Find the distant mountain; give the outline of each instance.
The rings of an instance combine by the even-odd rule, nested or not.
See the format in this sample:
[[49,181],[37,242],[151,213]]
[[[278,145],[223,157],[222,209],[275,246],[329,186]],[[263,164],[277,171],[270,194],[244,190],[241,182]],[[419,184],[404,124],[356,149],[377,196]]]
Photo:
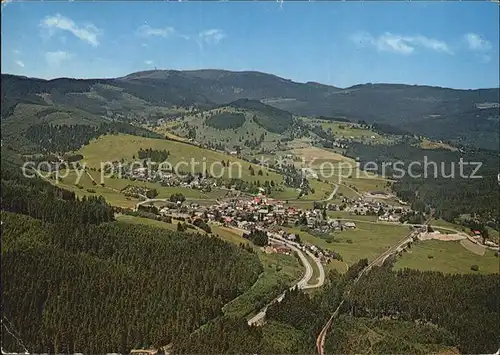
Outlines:
[[[256,100],[277,108],[297,115],[339,117],[354,121],[362,120],[368,123],[376,122],[393,126],[419,134],[430,135],[434,138],[464,141],[485,147],[498,149],[498,108],[494,105],[500,102],[499,89],[458,90],[438,87],[396,84],[360,84],[345,89],[313,82],[299,83],[270,74],[250,71],[237,72],[207,69],[188,71],[164,70],[152,70],[133,73],[117,79],[93,79],[83,80],[63,78],[51,80],[45,80],[2,74],[2,119],[11,115],[17,103],[35,103],[40,105],[73,107],[98,115],[109,115],[110,111],[114,114],[131,118],[151,115],[161,117],[167,111],[163,109],[175,106],[187,107],[192,106],[208,109],[235,102],[240,99]],[[471,136],[479,134],[480,140],[462,139],[464,134]],[[486,112],[484,107],[491,111]]]

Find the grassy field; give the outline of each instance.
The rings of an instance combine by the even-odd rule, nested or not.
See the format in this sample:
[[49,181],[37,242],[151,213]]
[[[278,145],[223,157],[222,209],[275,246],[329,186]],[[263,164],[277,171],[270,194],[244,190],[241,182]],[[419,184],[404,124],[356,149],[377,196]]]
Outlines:
[[[168,198],[171,194],[178,193],[182,193],[189,199],[197,199],[201,200],[214,201],[214,197],[203,193],[198,190],[179,187],[164,187],[157,183],[133,181],[127,179],[111,178],[105,179],[104,187],[100,185],[100,173],[88,170],[88,172],[97,183],[95,186],[88,174],[84,173],[80,175],[73,171],[61,171],[62,181],[56,183],[60,186],[74,191],[79,196],[102,195],[112,205],[123,207],[133,207],[138,201],[137,199],[125,196],[119,191],[129,185],[156,189],[159,192],[157,198]],[[90,193],[87,189],[95,190],[95,193]],[[76,186],[76,184],[81,185],[81,189]],[[50,181],[55,184],[55,179]]]
[[[97,182],[101,183],[101,174],[97,171],[100,167],[101,162],[126,160],[130,162],[134,160],[139,149],[154,148],[152,149],[168,150],[170,154],[168,161],[173,165],[182,161],[189,162],[189,166],[184,165],[179,167],[183,171],[190,171],[199,172],[206,169],[210,170],[210,165],[214,165],[213,172],[215,176],[223,172],[222,176],[226,178],[233,177],[240,177],[246,181],[260,181],[261,185],[266,181],[273,181],[281,186],[283,190],[272,193],[270,197],[281,199],[295,199],[299,196],[295,189],[284,187],[281,175],[258,166],[228,155],[178,142],[159,139],[153,139],[127,135],[109,135],[97,138],[78,152],[84,156],[83,162],[90,168],[96,169],[89,171]],[[104,182],[106,186],[119,190],[123,189],[128,184],[156,189],[159,193],[158,198],[166,198],[176,192],[182,192],[187,198],[202,199],[213,199],[213,197],[196,190],[181,188],[166,188],[157,183],[141,182],[133,182],[129,180],[105,178]],[[332,186],[326,183],[312,180],[311,185],[316,192],[302,197],[303,200],[319,200],[324,198],[332,191]],[[219,163],[223,161],[229,161],[231,166],[222,171]],[[255,175],[250,174],[249,166],[254,167]],[[191,165],[191,159],[201,164]],[[257,172],[262,169],[263,173],[260,177]]]
[[344,156],[331,150],[310,146],[311,147],[293,149],[291,153],[298,159],[295,166],[300,167],[304,161],[307,166],[313,169],[320,179],[333,183],[340,184],[338,192],[347,197],[356,197],[360,193],[374,191],[388,191],[387,180],[370,172],[361,171],[353,159]]
[[340,138],[344,138],[351,139],[358,141],[374,143],[383,144],[390,142],[388,138],[382,136],[376,132],[369,129],[363,128],[358,127],[358,125],[344,122],[335,122],[329,121],[315,120],[314,122],[322,127],[325,131],[330,132],[335,136]]
[[378,191],[390,192],[390,186],[386,186],[388,181],[382,178],[374,178],[376,177],[369,178],[361,177],[357,178],[356,176],[352,178],[344,179],[342,183],[353,188],[356,188],[360,193]]
[[239,317],[247,316],[256,310],[262,308],[268,302],[286,288],[292,285],[295,281],[299,279],[303,271],[303,268],[298,259],[293,255],[275,254],[268,254],[258,251],[259,258],[264,268],[264,272],[260,276],[256,283],[248,291],[224,306],[223,310],[225,315]]
[[337,260],[332,260],[330,263],[323,265],[325,271],[325,275],[328,275],[329,272],[334,270],[342,274],[346,272],[347,271],[349,266],[346,262]]
[[221,226],[215,225],[210,225],[213,234],[218,236],[222,239],[228,242],[238,245],[242,243],[245,244],[249,244],[249,241],[233,230],[229,228]]
[[[255,115],[252,111],[240,112],[231,107],[224,107],[202,113],[186,116],[184,117],[183,122],[187,123],[190,128],[194,128],[196,132],[196,141],[204,143],[210,143],[219,142],[229,149],[240,146],[244,152],[248,153],[252,151],[249,147],[245,146],[241,143],[247,140],[259,139],[264,134],[264,139],[258,148],[272,149],[276,149],[278,141],[281,138],[279,134],[269,132],[258,124],[251,118]],[[244,114],[245,120],[241,126],[234,129],[218,129],[206,123],[209,118],[223,113],[228,114]],[[186,137],[188,133],[187,129],[178,122],[175,124],[168,124],[157,129],[163,133],[170,132],[177,136]]]
[[355,161],[350,158],[344,156],[335,152],[317,147],[311,146],[306,148],[296,148],[291,151],[293,155],[300,158],[300,162],[304,161],[305,163],[310,164],[311,167],[319,167],[322,165],[324,167],[331,165],[323,163],[333,163],[345,162],[345,165],[350,164],[355,164]]
[[379,224],[363,222],[355,222],[358,228],[351,230],[346,230],[334,233],[335,240],[329,243],[325,240],[314,236],[297,228],[284,228],[289,232],[294,233],[298,233],[301,239],[305,242],[316,245],[324,249],[332,250],[340,254],[345,262],[351,265],[360,259],[366,258],[370,261],[374,259],[409,233],[409,229],[405,226],[397,225]]
[[[121,134],[119,135],[108,135],[100,137],[81,149],[79,153],[85,156],[83,160],[89,167],[100,168],[101,162],[106,162],[119,161],[123,159],[130,162],[136,160],[139,149],[145,149],[150,148],[160,150],[166,150],[170,153],[168,162],[174,166],[182,162],[179,166],[179,170],[184,171],[204,172],[205,168],[214,175],[220,175],[226,178],[241,178],[247,181],[255,181],[260,180],[261,184],[266,180],[273,180],[277,183],[281,183],[283,179],[280,175],[254,164],[252,164],[229,155],[179,142],[160,139],[154,139]],[[222,168],[220,163],[221,161],[230,162],[230,167],[226,168]],[[255,171],[255,175],[251,175],[249,169],[251,164]],[[262,169],[264,174],[260,177],[257,172]]]
[[[91,179],[85,174],[82,175],[80,179],[78,179],[77,175],[74,171],[69,173],[67,177],[63,178],[62,181],[57,182],[53,179],[49,179],[47,180],[53,184],[74,192],[78,197],[89,196],[103,196],[110,205],[126,208],[132,208],[137,204],[138,200],[134,198],[128,197],[120,193],[109,188],[98,185],[94,186]],[[95,193],[89,191],[86,189],[91,189],[95,191]],[[78,181],[80,188],[75,185]]]
[[433,227],[440,227],[453,229],[458,231],[462,231],[467,233],[471,230],[463,226],[446,221],[442,219],[432,219],[429,224]]
[[169,223],[161,221],[154,220],[152,219],[133,216],[121,214],[116,216],[116,219],[119,221],[132,224],[142,224],[150,226],[163,228],[165,229],[177,231],[177,221],[172,221],[175,223]]
[[285,205],[288,206],[289,206],[302,209],[312,209],[313,207],[313,201],[301,200],[291,200]]
[[358,220],[365,221],[369,221],[376,222],[378,217],[377,216],[367,215],[358,215],[352,214],[348,212],[342,211],[328,211],[327,214],[330,218],[335,218],[346,219],[355,220],[360,221]]
[[[404,252],[398,259],[395,265],[395,269],[411,268],[426,271],[441,271],[447,273],[481,273],[483,274],[499,272],[499,258],[495,256],[495,252],[487,249],[482,257],[466,249],[458,241],[446,241],[430,240],[428,241],[414,243],[409,252]],[[471,265],[476,265],[480,268],[476,272],[471,270]]]
[[308,203],[305,201],[317,201],[322,200],[328,197],[334,189],[333,185],[313,179],[309,179],[309,184],[312,189],[314,189],[314,193],[308,193],[307,195],[303,195],[299,200],[298,198],[299,194],[295,188],[285,187],[283,191],[278,191],[271,193],[270,197],[277,199],[283,200],[304,201],[304,203]]
[[309,262],[312,267],[313,271],[313,274],[308,284],[311,285],[315,284],[317,283],[319,279],[320,273],[319,269],[316,263],[308,254],[304,253],[304,255]]
[[314,179],[310,179],[309,181],[309,185],[313,190],[314,188],[314,193],[309,193],[309,194],[302,197],[302,199],[307,200],[321,200],[326,198],[330,195],[334,188],[334,186],[330,184],[322,182],[319,181]]
[[476,254],[480,256],[484,256],[486,252],[486,248],[483,246],[475,243],[468,239],[462,239],[464,240],[460,240],[460,245],[469,251]]
[[419,146],[423,149],[431,149],[429,150],[438,149],[444,149],[448,150],[455,151],[458,149],[445,143],[441,143],[436,141],[432,141],[427,139],[423,139]]

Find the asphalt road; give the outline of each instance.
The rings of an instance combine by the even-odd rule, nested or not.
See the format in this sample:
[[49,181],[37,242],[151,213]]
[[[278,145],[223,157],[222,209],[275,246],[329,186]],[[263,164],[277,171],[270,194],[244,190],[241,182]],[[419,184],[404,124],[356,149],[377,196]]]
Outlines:
[[[290,290],[296,287],[300,289],[309,289],[321,287],[324,283],[325,279],[325,274],[324,269],[319,259],[314,256],[309,250],[302,250],[301,246],[297,243],[284,239],[277,235],[274,235],[268,239],[271,241],[285,245],[289,247],[296,252],[305,268],[305,273],[301,279],[294,285],[290,289]],[[265,317],[268,306],[276,302],[281,302],[284,298],[286,292],[284,292],[269,303],[259,312],[247,321],[249,325],[255,325],[262,321]],[[313,276],[313,268],[309,261],[304,254],[305,252],[317,265],[320,274],[318,280],[313,284],[309,284]]]

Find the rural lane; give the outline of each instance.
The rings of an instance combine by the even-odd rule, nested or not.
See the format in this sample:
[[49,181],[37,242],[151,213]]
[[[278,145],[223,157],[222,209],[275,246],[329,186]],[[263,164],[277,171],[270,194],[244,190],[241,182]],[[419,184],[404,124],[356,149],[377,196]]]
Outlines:
[[[354,280],[353,285],[355,285],[365,273],[369,271],[374,265],[381,266],[388,257],[394,253],[398,251],[398,249],[402,247],[412,240],[415,235],[421,232],[420,228],[411,232],[403,239],[399,241],[377,257],[362,270]],[[316,347],[319,355],[324,355],[324,344],[326,337],[328,331],[332,324],[334,319],[338,314],[341,308],[344,303],[346,298],[344,297],[319,334],[316,341]],[[350,293],[350,289],[349,289],[346,294],[347,297]]]
[[[269,240],[276,243],[285,245],[296,252],[305,268],[305,272],[303,276],[296,284],[289,288],[289,290],[296,288],[303,289],[311,289],[320,287],[324,284],[325,278],[325,271],[319,259],[313,255],[310,251],[302,249],[302,246],[297,243],[282,238],[276,234],[271,234]],[[268,306],[276,302],[281,302],[284,298],[286,291],[285,291],[269,303],[248,321],[248,325],[255,325],[262,321],[265,317]],[[314,284],[310,284],[314,272],[311,264],[304,254],[305,252],[317,265],[319,272],[318,280]],[[239,228],[233,228],[248,234],[250,232]]]

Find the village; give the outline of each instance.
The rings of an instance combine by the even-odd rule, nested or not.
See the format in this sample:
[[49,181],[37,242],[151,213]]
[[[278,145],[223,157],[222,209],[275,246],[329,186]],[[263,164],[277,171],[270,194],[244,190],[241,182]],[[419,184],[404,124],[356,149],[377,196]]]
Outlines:
[[[265,233],[270,237],[276,237],[299,244],[303,250],[307,249],[325,264],[334,259],[342,260],[341,256],[333,251],[320,248],[319,246],[305,243],[300,239],[300,233],[286,232],[288,228],[292,227],[324,239],[331,238],[332,233],[341,233],[346,230],[357,228],[355,221],[343,218],[335,218],[328,215],[328,211],[342,211],[347,212],[355,219],[356,215],[375,215],[381,221],[400,223],[401,217],[413,212],[408,207],[395,207],[383,202],[371,200],[343,198],[340,203],[314,203],[311,209],[303,209],[289,205],[283,201],[267,197],[260,192],[257,196],[226,197],[217,200],[215,204],[205,205],[187,201],[172,199],[164,202],[144,200],[137,205],[139,210],[151,211],[151,206],[156,205],[154,209],[159,218],[178,219],[196,225],[217,225],[245,232],[260,231]],[[266,253],[276,253],[291,254],[292,250],[286,245],[272,242],[262,248]]]

